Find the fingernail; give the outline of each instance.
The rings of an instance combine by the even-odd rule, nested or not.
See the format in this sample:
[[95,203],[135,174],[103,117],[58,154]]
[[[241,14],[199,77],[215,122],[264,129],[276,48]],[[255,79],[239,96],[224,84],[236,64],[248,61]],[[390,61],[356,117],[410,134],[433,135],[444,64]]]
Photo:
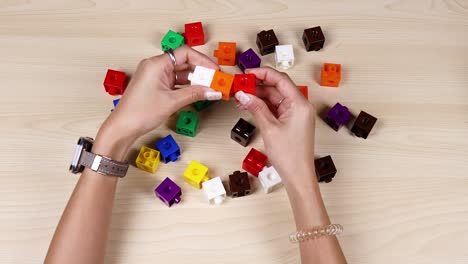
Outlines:
[[207,92],[205,92],[205,99],[210,101],[219,100],[222,98],[222,94],[221,92],[209,91]]
[[251,99],[250,98],[247,94],[242,91],[238,91],[235,95],[236,99],[243,105],[247,104]]

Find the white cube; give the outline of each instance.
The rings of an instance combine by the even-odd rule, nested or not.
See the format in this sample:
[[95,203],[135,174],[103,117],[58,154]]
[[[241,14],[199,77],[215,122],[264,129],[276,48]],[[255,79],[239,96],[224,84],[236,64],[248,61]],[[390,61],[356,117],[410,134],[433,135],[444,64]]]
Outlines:
[[226,196],[226,191],[224,187],[220,177],[216,177],[202,183],[202,186],[204,193],[210,204],[220,204],[225,200]]
[[190,80],[192,85],[200,85],[210,87],[212,81],[216,71],[214,69],[210,69],[202,66],[196,66],[193,72],[188,74],[188,80]]
[[291,68],[294,64],[294,55],[293,46],[291,45],[279,45],[277,46],[276,47],[275,54],[276,68],[283,69],[285,70]]
[[265,193],[269,193],[276,189],[277,188],[282,185],[282,182],[280,177],[274,167],[269,167],[265,166],[260,173],[259,172],[258,178],[265,192]]

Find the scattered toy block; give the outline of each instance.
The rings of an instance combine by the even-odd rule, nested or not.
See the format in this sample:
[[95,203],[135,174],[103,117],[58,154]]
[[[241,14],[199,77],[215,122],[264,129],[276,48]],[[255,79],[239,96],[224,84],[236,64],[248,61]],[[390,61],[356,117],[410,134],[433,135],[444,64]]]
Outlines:
[[165,178],[161,183],[155,190],[155,193],[158,198],[162,201],[169,207],[171,207],[174,203],[178,204],[181,200],[181,194],[182,196],[181,188],[169,178]]
[[254,52],[255,51],[251,48],[239,55],[238,60],[238,66],[243,73],[247,69],[252,68],[256,68],[260,67],[261,62],[261,58]]
[[232,139],[237,142],[241,145],[245,147],[247,146],[250,141],[253,137],[256,127],[245,120],[241,118],[240,118],[231,131],[231,139]]
[[196,113],[189,111],[183,111],[181,112],[180,112],[178,120],[176,124],[176,133],[187,136],[194,137],[195,137],[198,124],[199,121],[198,116]]
[[126,75],[124,72],[108,69],[107,73],[106,74],[105,79],[103,84],[105,88],[105,91],[111,95],[122,95],[124,92],[127,84],[127,80]]
[[235,171],[233,174],[229,175],[229,183],[231,195],[233,198],[245,196],[250,194],[251,192],[251,188],[248,175],[246,172]]
[[320,86],[338,87],[341,80],[341,64],[338,64],[324,63],[321,73],[321,79]]
[[265,193],[269,193],[273,191],[282,185],[282,182],[280,177],[278,173],[273,166],[269,167],[265,166],[262,171],[260,171],[258,178],[265,192]]
[[220,65],[233,66],[236,64],[236,43],[232,42],[219,42],[218,47],[218,49],[214,51],[214,57],[218,57],[218,64]]
[[203,188],[202,187],[202,183],[209,180],[208,173],[208,167],[207,167],[200,163],[196,161],[192,160],[188,167],[187,168],[184,172],[184,180],[191,185],[199,189]]
[[333,162],[332,158],[328,154],[328,156],[321,158],[317,159],[314,161],[315,165],[315,169],[317,178],[319,182],[324,182],[328,183],[331,182],[335,175],[337,171]]
[[189,46],[194,47],[192,46],[197,46],[205,44],[205,36],[203,26],[201,22],[195,22],[193,23],[185,24],[185,32],[181,35],[183,35],[185,39],[185,43]]
[[341,127],[347,123],[351,116],[351,112],[348,109],[348,108],[344,106],[339,103],[336,103],[327,113],[326,118],[325,116],[325,121],[330,127],[336,131],[338,131]]
[[363,111],[361,111],[354,123],[353,128],[352,126],[351,132],[355,134],[358,138],[359,137],[366,139],[370,133],[373,127],[377,121],[377,118]]
[[226,191],[224,187],[220,177],[216,177],[202,183],[202,187],[205,195],[210,204],[218,204],[216,205],[222,204],[226,197]]
[[264,30],[258,33],[256,43],[262,56],[275,52],[275,47],[280,44],[272,28],[269,30]]
[[290,68],[294,65],[294,53],[293,46],[291,45],[277,45],[276,48],[275,56],[276,68],[286,70]]
[[198,101],[192,104],[192,105],[195,109],[195,110],[199,112],[205,109],[214,103],[214,101],[204,100],[202,101]]
[[297,86],[297,87],[307,100],[309,99],[308,94],[308,86],[307,86],[299,85],[301,86]]
[[245,158],[243,162],[242,168],[251,174],[255,176],[258,176],[259,172],[265,167],[268,159],[266,155],[259,151],[254,148],[252,148]]
[[163,163],[174,162],[179,158],[180,154],[180,148],[172,136],[173,135],[169,135],[155,143],[156,148],[160,151]]
[[136,163],[137,168],[141,169],[148,172],[153,173],[157,170],[160,160],[160,152],[158,151],[145,146],[142,146],[141,148],[138,156],[135,163]]
[[306,51],[317,51],[323,48],[325,42],[325,38],[320,26],[316,27],[305,29],[303,34],[302,39],[304,43]]
[[165,51],[169,49],[173,49],[173,50],[183,45],[184,45],[184,38],[182,35],[182,34],[169,30],[161,41],[161,46],[163,51]]

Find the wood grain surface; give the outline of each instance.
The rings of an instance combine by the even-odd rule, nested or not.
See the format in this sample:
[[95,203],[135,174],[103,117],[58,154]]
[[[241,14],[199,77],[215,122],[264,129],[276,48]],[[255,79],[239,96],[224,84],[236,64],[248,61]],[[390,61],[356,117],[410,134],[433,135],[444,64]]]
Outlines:
[[[336,133],[320,120],[316,124],[316,156],[332,155],[338,170],[334,182],[320,185],[332,222],[342,224],[346,230],[339,240],[350,263],[468,263],[468,0],[454,0],[258,1],[235,0],[201,1],[101,0],[0,0],[0,263],[41,263],[60,216],[78,178],[66,171],[78,136],[93,136],[112,108],[112,97],[105,93],[102,83],[107,68],[133,73],[140,59],[160,53],[160,40],[168,29],[182,31],[184,23],[198,21],[204,22],[208,42],[197,49],[211,56],[219,41],[236,41],[240,50],[254,47],[256,35],[260,30],[274,28],[281,43],[295,45],[296,65],[287,71],[298,85],[309,85],[310,99],[320,113],[338,101],[348,106],[355,115],[364,110],[380,119],[367,140],[352,137],[346,128]],[[255,179],[255,194],[243,198],[229,199],[220,207],[208,206],[202,192],[183,182],[182,173],[191,160],[195,159],[209,166],[211,176],[220,176],[225,180],[230,172],[239,168],[249,148],[244,148],[229,138],[230,130],[240,116],[252,121],[250,116],[235,109],[235,102],[220,103],[201,113],[199,134],[194,138],[174,135],[184,151],[179,162],[163,165],[152,175],[132,167],[127,177],[120,181],[114,210],[106,263],[300,263],[297,245],[289,244],[288,235],[295,228],[288,200],[284,188],[265,196]],[[183,188],[183,202],[170,209],[154,197],[153,190],[166,176],[174,179]],[[343,68],[342,83],[338,89],[319,87],[319,71],[323,62],[341,63]],[[303,28],[321,25],[327,39],[324,50],[306,53],[301,40]],[[133,161],[140,147],[173,132],[176,114],[164,126],[140,139],[133,147],[129,157]],[[262,140],[258,135],[250,146],[263,150]],[[274,55],[263,56],[263,65],[274,65]],[[228,72],[238,72],[237,67],[223,67]]]

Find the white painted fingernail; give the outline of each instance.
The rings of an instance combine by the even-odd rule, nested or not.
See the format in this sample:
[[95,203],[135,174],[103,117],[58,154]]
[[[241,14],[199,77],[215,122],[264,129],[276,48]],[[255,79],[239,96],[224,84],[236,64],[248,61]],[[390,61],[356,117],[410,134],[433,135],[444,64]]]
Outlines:
[[250,98],[247,94],[242,91],[238,91],[235,95],[236,99],[243,105],[247,104],[251,99]]
[[205,92],[205,99],[210,101],[219,100],[222,98],[222,94],[221,92],[207,91],[209,92]]

